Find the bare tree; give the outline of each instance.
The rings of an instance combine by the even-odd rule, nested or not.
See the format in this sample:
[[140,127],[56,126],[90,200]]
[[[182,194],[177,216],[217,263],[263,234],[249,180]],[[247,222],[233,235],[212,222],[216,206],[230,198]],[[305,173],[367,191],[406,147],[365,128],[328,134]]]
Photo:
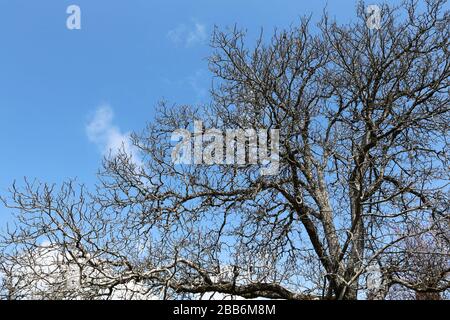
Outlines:
[[422,222],[412,228],[416,228],[412,232],[421,235],[406,239],[394,254],[390,255],[389,260],[384,263],[390,267],[384,270],[384,286],[380,286],[376,289],[385,289],[383,290],[374,290],[379,296],[374,298],[402,299],[433,300],[440,300],[448,297],[448,274],[450,269],[450,265],[448,257],[448,245],[449,233],[448,224],[442,225],[435,225],[432,232],[421,232],[427,225]]
[[[440,229],[448,230],[449,197],[448,143],[449,123],[449,12],[443,9],[445,1],[426,1],[423,10],[414,1],[397,8],[382,6],[380,29],[368,29],[364,4],[358,5],[358,21],[340,26],[325,15],[317,27],[311,26],[309,17],[302,19],[299,26],[276,32],[268,42],[263,35],[253,44],[249,44],[244,32],[236,28],[225,31],[215,30],[211,44],[214,51],[209,61],[214,80],[210,104],[197,107],[160,105],[157,119],[141,133],[132,136],[142,158],[137,161],[123,151],[105,159],[96,190],[90,193],[72,181],[60,187],[27,181],[24,188],[11,187],[11,196],[3,201],[17,213],[17,224],[2,235],[2,265],[15,264],[35,270],[38,263],[31,258],[23,259],[23,253],[36,251],[46,240],[80,266],[80,287],[87,289],[85,298],[108,297],[116,287],[134,281],[150,295],[160,298],[199,298],[212,292],[248,298],[317,299],[356,299],[369,290],[364,280],[370,266],[378,265],[382,281],[415,286],[408,275],[417,265],[405,250],[412,239],[431,237]],[[191,129],[197,119],[206,125],[225,131],[229,129],[279,130],[279,173],[272,176],[259,175],[259,166],[252,163],[177,165],[172,162],[172,133],[179,128]],[[448,289],[448,268],[443,268],[439,282],[426,283],[426,291],[442,292]],[[444,238],[438,252],[448,267],[448,233],[440,232]],[[425,220],[427,228],[415,228]],[[29,277],[39,277],[39,272],[31,272]]]

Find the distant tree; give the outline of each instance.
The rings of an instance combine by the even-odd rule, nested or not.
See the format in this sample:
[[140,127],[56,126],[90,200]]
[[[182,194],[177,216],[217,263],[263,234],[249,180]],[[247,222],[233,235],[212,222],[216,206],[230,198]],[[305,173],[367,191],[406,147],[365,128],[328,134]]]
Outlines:
[[[389,270],[384,274],[385,280],[384,293],[378,292],[390,299],[442,300],[448,297],[448,291],[450,266],[450,262],[448,258],[449,250],[449,231],[448,222],[440,226],[435,226],[432,232],[423,233],[419,230],[424,228],[424,224],[422,223],[413,227],[415,232],[421,235],[409,238],[403,242],[396,252],[391,255],[384,265],[389,265]],[[390,287],[390,291],[385,289]]]
[[[370,266],[377,265],[380,275],[380,288],[391,288],[396,283],[423,292],[444,292],[448,287],[448,268],[441,269],[441,260],[448,264],[448,233],[440,232],[439,269],[421,251],[420,238],[435,243],[436,230],[448,230],[449,208],[449,31],[450,25],[449,12],[443,9],[445,1],[425,1],[422,10],[416,2],[407,2],[399,8],[382,5],[380,29],[368,29],[365,5],[358,5],[358,21],[344,26],[333,22],[325,15],[317,28],[311,27],[309,18],[302,19],[298,27],[276,32],[269,42],[262,36],[251,46],[241,30],[215,31],[212,38],[213,53],[209,61],[214,78],[210,103],[202,107],[160,105],[157,119],[141,133],[133,135],[133,142],[142,157],[137,161],[123,151],[105,159],[96,191],[90,193],[71,180],[61,186],[26,181],[24,188],[13,186],[5,204],[16,212],[16,224],[5,232],[1,241],[3,266],[13,263],[34,269],[37,261],[16,258],[48,241],[80,264],[81,270],[93,270],[104,275],[100,280],[85,274],[82,286],[111,290],[131,280],[144,285],[152,295],[162,298],[196,298],[211,292],[248,298],[317,299],[358,299],[371,290],[364,281]],[[279,130],[279,172],[275,175],[261,175],[256,164],[191,165],[173,165],[171,135],[177,128],[191,129],[195,120],[203,121],[206,128],[231,129]],[[432,279],[436,271],[440,278],[430,281],[416,274],[430,270],[424,262],[431,263]],[[424,221],[428,222],[426,228],[415,228]]]

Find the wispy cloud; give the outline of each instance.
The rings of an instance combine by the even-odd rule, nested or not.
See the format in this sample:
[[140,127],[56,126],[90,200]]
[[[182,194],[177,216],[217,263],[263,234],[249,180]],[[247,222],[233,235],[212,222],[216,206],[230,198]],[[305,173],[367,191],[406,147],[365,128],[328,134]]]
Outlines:
[[103,105],[98,107],[94,114],[86,125],[86,134],[90,142],[95,143],[99,148],[103,155],[107,155],[111,154],[112,156],[117,155],[120,150],[124,151],[129,155],[131,155],[134,162],[139,164],[140,160],[136,147],[131,144],[130,132],[123,133],[120,128],[113,123],[114,117],[114,110],[108,105]]
[[207,38],[207,34],[205,25],[195,21],[191,22],[193,23],[187,24],[180,24],[175,28],[169,31],[167,35],[170,40],[174,43],[178,45],[182,45],[186,47],[190,47],[196,44],[203,43]]
[[187,78],[187,81],[191,87],[194,91],[196,95],[197,100],[202,101],[207,95],[208,91],[206,87],[204,85],[204,81],[207,77],[204,71],[202,70],[197,70],[195,73]]
[[162,77],[161,80],[165,85],[173,89],[181,91],[187,89],[192,90],[190,95],[194,100],[189,101],[192,103],[205,103],[209,96],[208,93],[209,93],[208,89],[210,84],[211,78],[209,74],[203,69],[199,69],[186,76],[182,77],[178,77],[174,79],[167,77]]

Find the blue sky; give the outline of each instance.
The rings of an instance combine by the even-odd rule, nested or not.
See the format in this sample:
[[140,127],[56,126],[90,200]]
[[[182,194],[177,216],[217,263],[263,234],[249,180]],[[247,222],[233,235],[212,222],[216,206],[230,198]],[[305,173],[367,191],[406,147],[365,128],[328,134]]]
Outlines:
[[[269,35],[274,27],[284,28],[306,13],[318,19],[326,3],[329,14],[344,22],[354,18],[356,0],[305,1],[301,0],[261,1],[255,0],[161,1],[139,0],[0,0],[0,142],[2,151],[0,155],[0,193],[4,195],[7,188],[15,179],[19,181],[25,176],[55,183],[73,177],[89,185],[93,183],[104,150],[132,131],[142,129],[152,117],[158,101],[162,99],[178,103],[196,103],[207,101],[210,78],[205,59],[211,52],[208,46],[209,35],[214,25],[222,28],[236,24],[255,36],[263,26]],[[67,30],[66,25],[66,8],[73,3],[81,8],[82,30]],[[4,224],[10,213],[0,205],[0,225]]]

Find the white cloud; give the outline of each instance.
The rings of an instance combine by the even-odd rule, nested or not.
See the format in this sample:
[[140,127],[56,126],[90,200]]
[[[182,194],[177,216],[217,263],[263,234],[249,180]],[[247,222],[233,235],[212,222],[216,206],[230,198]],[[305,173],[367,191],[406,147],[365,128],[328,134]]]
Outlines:
[[207,34],[205,25],[198,22],[194,22],[188,25],[184,24],[179,25],[174,29],[170,30],[167,35],[169,39],[173,42],[178,45],[183,45],[186,47],[190,47],[194,45],[199,43],[203,43],[207,38]]
[[[12,272],[11,279],[15,286],[13,294],[20,299],[27,300],[41,300],[51,298],[61,299],[62,295],[67,300],[73,299],[80,300],[91,298],[91,294],[97,293],[98,298],[103,298],[111,300],[156,300],[160,298],[148,292],[148,287],[143,283],[136,282],[132,280],[126,280],[122,283],[113,287],[112,292],[106,289],[100,289],[94,284],[102,284],[106,286],[120,276],[110,267],[106,265],[100,270],[91,267],[88,262],[95,262],[95,258],[88,254],[84,257],[73,257],[78,252],[72,251],[70,255],[64,248],[45,240],[40,246],[32,250],[19,253],[13,261],[8,261],[9,268]],[[0,281],[2,276],[0,271]]]
[[118,154],[119,150],[124,150],[129,156],[130,154],[135,162],[140,162],[137,148],[131,144],[130,132],[123,133],[118,126],[114,125],[113,121],[114,117],[114,113],[112,109],[109,105],[105,105],[98,107],[95,113],[87,124],[85,129],[89,141],[96,144],[104,156],[110,154],[113,156]]

